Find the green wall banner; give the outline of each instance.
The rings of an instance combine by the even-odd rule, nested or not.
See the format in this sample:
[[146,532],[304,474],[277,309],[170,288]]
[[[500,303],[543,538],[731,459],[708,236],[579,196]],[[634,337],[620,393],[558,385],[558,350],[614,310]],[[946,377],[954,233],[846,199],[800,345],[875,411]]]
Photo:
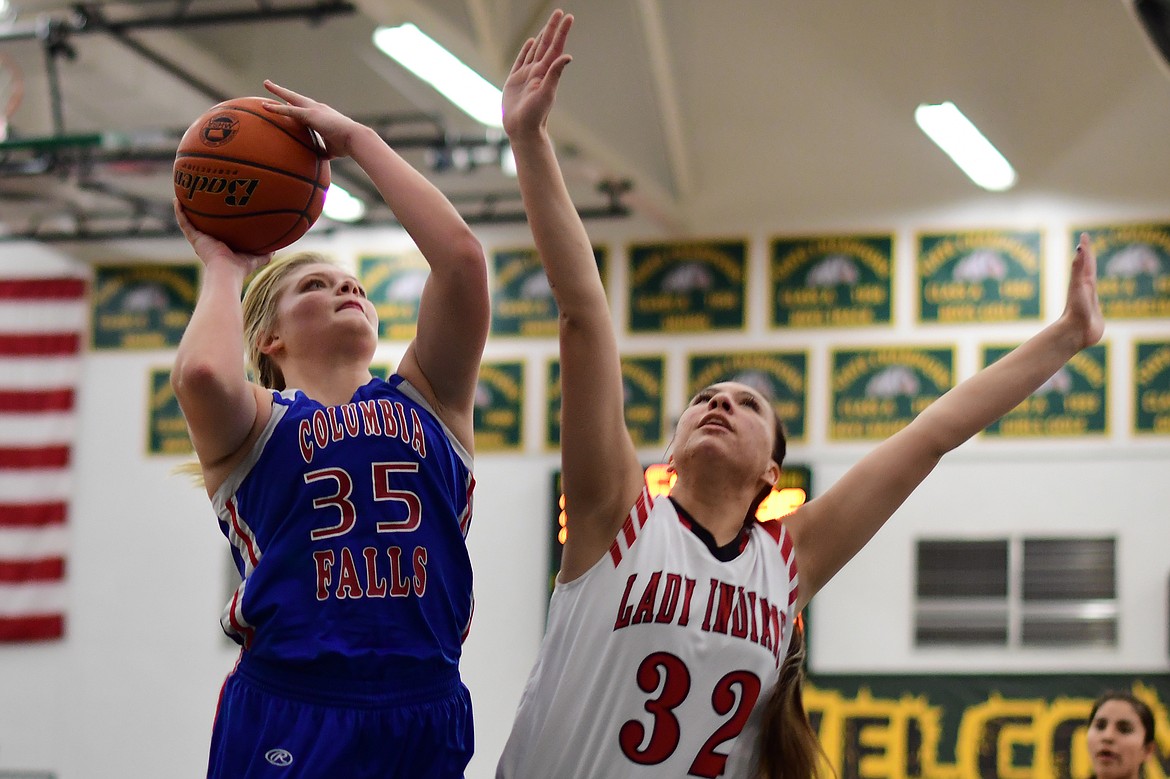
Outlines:
[[185,420],[171,385],[171,368],[151,369],[149,376],[149,391],[147,435],[147,453],[153,455],[191,455],[193,451]]
[[1032,675],[881,675],[845,676],[810,674],[804,693],[805,707],[839,779],[1086,779],[1092,771],[1085,736],[1092,703],[1106,690],[1129,691],[1151,707],[1155,715],[1156,749],[1146,765],[1146,779],[1166,779],[1170,774],[1170,674]]
[[675,243],[635,244],[629,248],[629,330],[634,333],[702,332],[709,330],[743,329],[745,325],[745,290],[747,243],[743,240],[713,240]]
[[840,441],[884,439],[901,429],[928,405],[954,385],[954,349],[950,347],[881,347],[831,351],[830,440]]
[[[659,355],[643,356],[621,356],[621,363],[625,422],[636,447],[661,445],[664,433],[664,400],[663,389],[665,373],[665,358]],[[545,376],[546,400],[545,448],[556,449],[561,444],[561,368],[559,359],[549,360]]]
[[430,273],[429,266],[420,252],[412,251],[399,254],[362,256],[358,258],[357,275],[378,315],[378,336],[380,340],[409,341],[415,336],[419,305],[423,287]]
[[860,236],[829,236],[774,239],[771,244],[769,273],[772,327],[852,327],[890,324],[891,318],[893,237],[889,235],[864,235]]
[[1134,429],[1136,433],[1170,434],[1170,341],[1143,341],[1135,344],[1133,373],[1134,377]]
[[[1082,230],[1089,233],[1098,261],[1098,292],[1106,319],[1143,318],[1170,318],[1170,224],[1152,224],[1093,228]],[[1075,247],[1081,230],[1074,230],[1070,235],[1071,245]]]
[[[504,336],[556,337],[558,330],[558,310],[538,253],[534,247],[494,252],[492,256],[493,286],[492,295],[492,336]],[[594,257],[603,285],[608,289],[608,265],[606,248],[593,247]]]
[[[1101,435],[1108,433],[1108,344],[1099,343],[1076,354],[1039,388],[1014,409],[987,427],[983,434],[988,436],[1028,438],[1064,436]],[[1013,348],[1006,346],[991,346],[983,348],[983,365],[987,366],[1006,355]]]
[[150,264],[118,265],[96,265],[92,294],[92,314],[91,343],[94,349],[165,349],[177,346],[188,323],[197,298],[199,282],[199,266],[194,264]]
[[920,321],[927,323],[968,323],[1031,320],[1040,318],[1043,258],[1041,231],[981,230],[949,233],[923,233],[918,236],[917,267]]
[[518,361],[485,362],[481,366],[476,390],[474,412],[474,429],[476,452],[520,451],[523,447],[524,362]]

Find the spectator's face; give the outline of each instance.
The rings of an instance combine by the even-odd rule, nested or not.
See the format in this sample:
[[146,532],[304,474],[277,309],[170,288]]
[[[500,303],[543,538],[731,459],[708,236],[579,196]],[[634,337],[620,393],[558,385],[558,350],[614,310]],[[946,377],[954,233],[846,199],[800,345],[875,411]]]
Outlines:
[[1090,757],[1097,779],[1132,779],[1139,776],[1140,767],[1152,751],[1153,743],[1147,744],[1145,729],[1132,705],[1124,700],[1108,700],[1100,705],[1089,725],[1087,739]]

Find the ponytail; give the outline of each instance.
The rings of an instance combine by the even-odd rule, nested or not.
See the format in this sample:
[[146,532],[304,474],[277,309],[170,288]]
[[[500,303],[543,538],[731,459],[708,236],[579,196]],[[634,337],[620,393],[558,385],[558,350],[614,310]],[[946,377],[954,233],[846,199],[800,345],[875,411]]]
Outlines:
[[763,704],[759,749],[755,777],[759,779],[819,779],[824,776],[836,776],[809,720],[803,704],[802,693],[804,674],[805,648],[803,618],[798,618],[776,681]]

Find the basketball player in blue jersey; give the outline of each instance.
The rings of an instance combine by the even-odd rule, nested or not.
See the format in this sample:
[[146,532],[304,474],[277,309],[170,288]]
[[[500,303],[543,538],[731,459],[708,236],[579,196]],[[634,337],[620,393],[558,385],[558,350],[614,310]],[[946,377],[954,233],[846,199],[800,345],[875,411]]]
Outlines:
[[[431,266],[419,307],[417,334],[389,381],[372,377],[369,366],[377,344],[377,316],[361,285],[348,271],[308,252],[269,264],[270,257],[234,253],[224,244],[196,230],[176,205],[177,219],[204,267],[196,308],[178,350],[172,381],[189,428],[205,486],[243,579],[222,616],[223,629],[243,647],[237,665],[225,681],[213,730],[208,777],[399,777],[406,779],[461,777],[473,749],[471,701],[459,675],[460,649],[472,616],[472,572],[465,543],[472,507],[473,396],[489,323],[486,261],[477,239],[447,199],[368,128],[317,102],[266,81],[266,87],[279,98],[268,109],[298,119],[319,133],[330,157],[349,156],[366,172]],[[242,343],[258,383],[247,380],[241,358]],[[241,304],[241,291],[249,274],[265,265],[248,285]]]
[[946,454],[1022,401],[1079,351],[1099,340],[1104,326],[1096,291],[1095,261],[1087,236],[1082,236],[1072,267],[1065,310],[1060,318],[1005,357],[958,385],[863,459],[821,496],[808,502],[782,522],[757,523],[754,511],[779,479],[785,447],[783,431],[771,405],[754,388],[730,381],[700,390],[680,417],[672,444],[671,462],[678,478],[669,497],[652,500],[624,418],[620,360],[609,307],[584,228],[569,196],[545,127],[568,56],[563,52],[572,17],[555,11],[537,39],[525,43],[504,86],[504,119],[532,232],[559,308],[562,397],[562,463],[568,531],[543,641],[497,770],[500,779],[653,779],[690,776],[808,779],[817,771],[817,744],[798,695],[800,651],[793,639],[795,617],[821,587],[862,548]]

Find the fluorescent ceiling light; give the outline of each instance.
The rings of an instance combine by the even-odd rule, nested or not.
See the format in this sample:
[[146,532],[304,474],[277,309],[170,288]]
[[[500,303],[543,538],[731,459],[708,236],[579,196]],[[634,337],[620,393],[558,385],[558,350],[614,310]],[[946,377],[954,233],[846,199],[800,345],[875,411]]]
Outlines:
[[374,32],[373,41],[380,50],[432,86],[449,100],[479,122],[490,127],[502,128],[501,91],[412,24],[408,23],[395,27],[379,27]]
[[921,104],[915,111],[915,119],[919,126],[955,163],[961,170],[979,186],[992,191],[1003,191],[1011,188],[1016,182],[1016,173],[1005,157],[997,150],[953,103],[948,101],[940,104]]
[[366,214],[366,206],[363,201],[353,196],[337,184],[331,184],[326,193],[326,197],[322,213],[328,218],[336,221],[347,222],[357,222]]

